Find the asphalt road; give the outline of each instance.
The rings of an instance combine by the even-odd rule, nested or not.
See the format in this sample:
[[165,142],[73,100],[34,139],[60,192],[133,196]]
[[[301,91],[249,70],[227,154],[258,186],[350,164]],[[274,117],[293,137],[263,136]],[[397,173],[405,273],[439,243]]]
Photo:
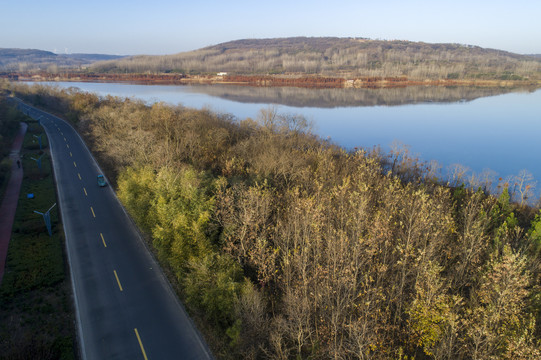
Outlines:
[[68,123],[61,119],[24,104],[20,104],[20,108],[34,118],[40,120],[48,135],[55,174],[59,206],[66,236],[66,244],[74,293],[80,351],[83,359],[143,359],[147,360],[178,359],[212,359],[210,351],[186,313],[160,268],[149,252],[132,222],[123,209],[110,186],[98,187],[96,177],[101,171],[80,137]]

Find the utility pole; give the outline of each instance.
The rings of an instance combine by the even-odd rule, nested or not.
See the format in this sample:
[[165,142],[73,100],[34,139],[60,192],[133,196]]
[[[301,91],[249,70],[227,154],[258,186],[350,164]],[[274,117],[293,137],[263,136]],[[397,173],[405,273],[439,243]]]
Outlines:
[[56,205],[56,203],[55,202],[45,213],[37,212],[39,211],[35,211],[33,212],[42,215],[48,232],[49,236],[52,236],[52,228],[50,216],[50,212]]

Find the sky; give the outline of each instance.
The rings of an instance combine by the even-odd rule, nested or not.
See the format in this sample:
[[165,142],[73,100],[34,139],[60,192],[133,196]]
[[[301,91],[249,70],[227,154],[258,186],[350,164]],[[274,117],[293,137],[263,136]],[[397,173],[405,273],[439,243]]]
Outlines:
[[535,0],[355,0],[275,0],[271,1],[243,0],[218,1],[214,0],[94,0],[90,1],[72,0],[0,0],[0,48],[40,49],[60,53],[94,53],[124,55],[150,54],[154,55],[179,53],[229,41],[243,39],[308,36],[362,37],[372,39],[421,41],[431,43],[459,43],[509,51],[521,54],[541,54],[541,0]]

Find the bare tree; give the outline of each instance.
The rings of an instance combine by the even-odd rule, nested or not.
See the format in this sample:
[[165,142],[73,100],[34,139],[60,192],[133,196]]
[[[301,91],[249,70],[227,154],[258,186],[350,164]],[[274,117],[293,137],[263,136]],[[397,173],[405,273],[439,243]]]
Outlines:
[[517,195],[517,202],[518,200],[521,206],[528,202],[529,199],[535,188],[536,183],[532,174],[523,168],[517,175],[512,178],[513,189],[513,193]]

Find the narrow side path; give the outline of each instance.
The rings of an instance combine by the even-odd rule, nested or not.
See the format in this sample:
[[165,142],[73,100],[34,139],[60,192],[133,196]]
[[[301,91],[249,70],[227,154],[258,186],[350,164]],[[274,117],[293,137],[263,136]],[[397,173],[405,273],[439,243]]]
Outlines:
[[4,273],[8,248],[11,237],[13,223],[18,202],[23,176],[22,162],[20,160],[20,152],[27,127],[27,123],[21,123],[19,131],[16,136],[12,145],[10,156],[11,162],[11,174],[4,196],[0,205],[0,283],[1,283]]

